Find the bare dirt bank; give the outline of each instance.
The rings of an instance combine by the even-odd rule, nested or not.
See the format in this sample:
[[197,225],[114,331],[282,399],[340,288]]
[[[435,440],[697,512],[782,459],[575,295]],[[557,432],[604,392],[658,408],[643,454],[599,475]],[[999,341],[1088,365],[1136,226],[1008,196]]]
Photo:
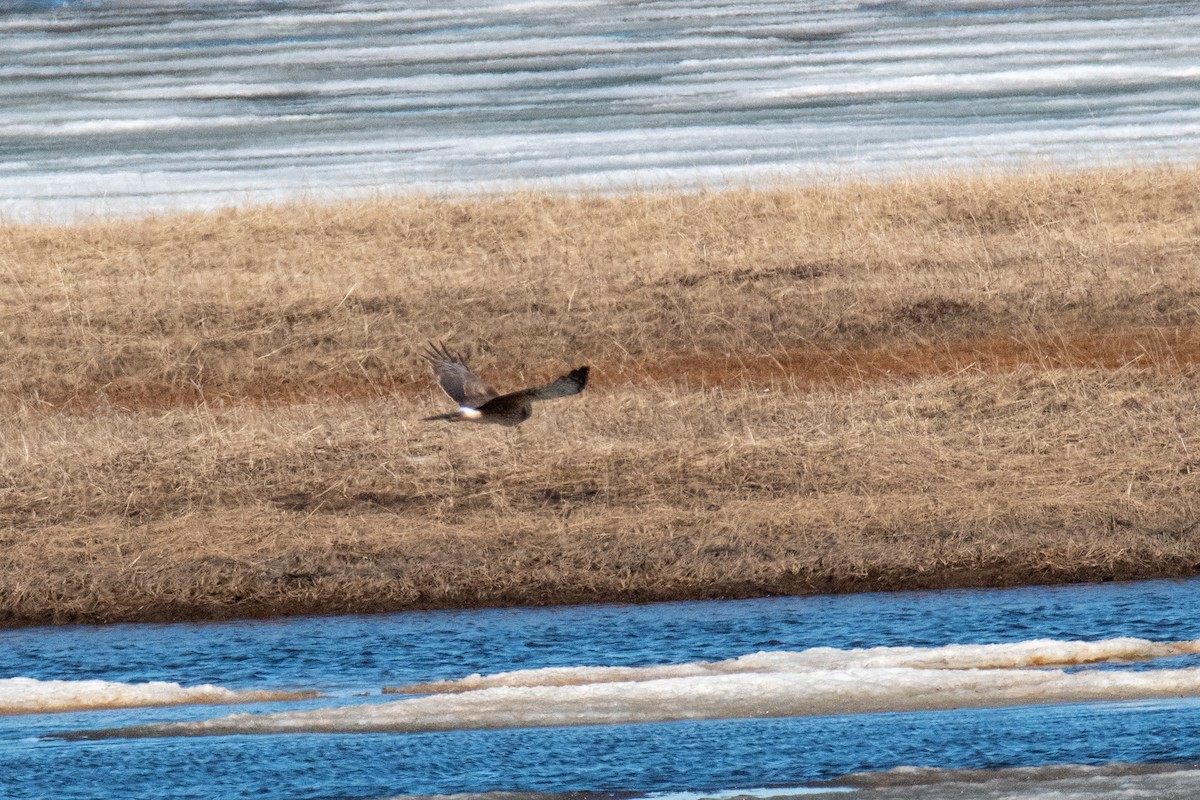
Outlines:
[[[1200,571],[1200,370],[1200,173],[1167,169],[612,198],[425,199],[279,208],[65,227],[0,226],[0,623],[156,620],[514,604],[667,599],[1185,576]],[[582,396],[545,405],[518,431],[415,423],[449,404],[432,386],[416,352],[429,337],[474,347],[476,367],[504,390],[592,364],[594,382]]]

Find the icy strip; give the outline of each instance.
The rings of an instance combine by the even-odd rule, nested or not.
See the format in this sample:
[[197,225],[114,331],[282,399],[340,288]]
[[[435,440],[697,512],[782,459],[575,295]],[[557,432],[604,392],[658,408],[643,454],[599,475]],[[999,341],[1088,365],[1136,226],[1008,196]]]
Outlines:
[[310,691],[237,691],[209,684],[186,687],[170,682],[153,682],[134,684],[96,680],[69,681],[65,680],[44,681],[25,677],[0,679],[0,715],[46,713],[117,708],[198,704],[229,704],[308,699],[319,695]]
[[813,794],[827,795],[831,793],[856,791],[848,787],[809,788],[805,787],[768,787],[766,788],[743,788],[713,791],[688,791],[653,793],[646,795],[642,798],[630,798],[634,800],[769,800],[773,798],[787,798]]
[[960,644],[929,648],[909,647],[883,647],[843,650],[831,648],[814,648],[798,652],[761,652],[717,662],[704,662],[642,667],[569,667],[522,670],[484,676],[476,674],[457,680],[431,682],[383,689],[385,693],[407,694],[456,693],[495,687],[562,686],[617,682],[630,682],[749,673],[800,673],[818,670],[899,667],[951,670],[980,669],[1008,669],[1053,666],[1072,666],[1115,661],[1137,661],[1200,653],[1200,640],[1162,643],[1127,637],[1093,642],[1040,639],[1007,644],[964,645]]
[[1069,673],[1059,670],[945,670],[890,667],[811,671],[799,673],[753,673],[566,686],[498,687],[457,694],[440,694],[382,704],[257,715],[241,714],[205,721],[156,724],[120,729],[66,734],[64,738],[93,738],[293,733],[429,732],[433,731],[614,724],[734,718],[762,718],[934,710],[977,707],[1200,696],[1200,669],[1131,671],[1089,670]]
[[683,791],[623,795],[599,792],[538,793],[534,792],[489,792],[432,796],[400,795],[387,800],[668,800],[764,800],[811,795],[829,798],[842,797],[866,800],[1047,800],[1192,800],[1200,795],[1200,770],[1174,764],[1134,764],[1117,762],[1101,766],[1061,765],[985,770],[967,770],[903,767],[884,772],[854,774],[830,782],[803,786]]
[[852,796],[866,800],[898,800],[919,797],[923,800],[1035,800],[1137,800],[1142,797],[1157,800],[1190,800],[1200,795],[1200,771],[1176,764],[1143,764],[1113,763],[1104,766],[1062,765],[986,770],[959,770],[905,767],[878,773],[861,773],[833,781],[830,787],[848,787],[856,790]]

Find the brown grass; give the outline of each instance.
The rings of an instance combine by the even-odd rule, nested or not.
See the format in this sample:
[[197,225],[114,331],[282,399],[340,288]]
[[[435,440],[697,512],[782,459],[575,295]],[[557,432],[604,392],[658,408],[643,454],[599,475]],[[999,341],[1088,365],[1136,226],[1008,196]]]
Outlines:
[[[458,200],[426,198],[283,207],[64,227],[0,225],[0,620],[16,623],[179,618],[1070,581],[1191,574],[1200,568],[1200,430],[1196,422],[1200,373],[1200,173],[1185,168],[571,199],[538,195]],[[582,397],[543,406],[519,431],[417,424],[413,419],[445,408],[416,352],[431,337],[474,348],[478,368],[506,389],[590,362],[595,381]]]

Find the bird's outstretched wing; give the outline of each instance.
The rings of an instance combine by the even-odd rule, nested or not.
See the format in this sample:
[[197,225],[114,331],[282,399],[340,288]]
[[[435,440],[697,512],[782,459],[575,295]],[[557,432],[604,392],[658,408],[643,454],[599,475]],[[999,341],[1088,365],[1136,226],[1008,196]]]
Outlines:
[[430,365],[439,385],[452,400],[461,406],[475,408],[498,396],[498,392],[472,371],[467,365],[464,357],[449,350],[444,343],[429,343],[423,355]]
[[574,395],[582,392],[588,382],[589,367],[583,366],[567,374],[544,386],[527,389],[502,396],[504,398],[510,398],[527,402],[549,400]]

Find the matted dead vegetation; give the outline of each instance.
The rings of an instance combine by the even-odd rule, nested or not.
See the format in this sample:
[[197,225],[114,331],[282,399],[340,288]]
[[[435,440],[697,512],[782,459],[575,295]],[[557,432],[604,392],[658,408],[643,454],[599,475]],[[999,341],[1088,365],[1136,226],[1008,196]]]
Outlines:
[[[0,621],[14,623],[162,619],[453,606],[656,599],[1191,575],[1200,568],[1200,425],[1196,424],[1200,353],[1200,172],[1181,168],[1115,172],[967,178],[675,195],[387,199],[76,225],[0,226]],[[544,406],[518,431],[414,422],[445,407],[417,354],[430,337],[475,348],[475,364],[503,390],[591,363],[594,382],[581,397]]]

